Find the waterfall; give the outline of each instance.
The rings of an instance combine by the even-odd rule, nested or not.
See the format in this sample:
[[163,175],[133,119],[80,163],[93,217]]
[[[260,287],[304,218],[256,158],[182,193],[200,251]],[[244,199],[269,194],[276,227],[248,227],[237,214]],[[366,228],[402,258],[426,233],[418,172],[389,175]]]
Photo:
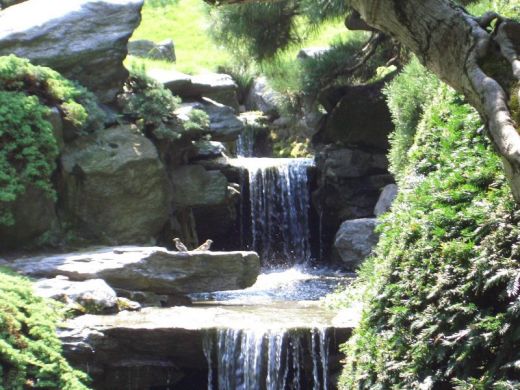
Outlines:
[[303,263],[308,262],[311,257],[309,219],[310,198],[308,184],[308,168],[314,165],[313,159],[307,158],[238,158],[238,163],[248,171],[249,195],[251,214],[251,243],[252,249],[258,252],[265,264],[272,265]]
[[239,329],[226,328],[206,333],[204,341],[204,351],[209,367],[208,390],[268,390],[301,389],[328,390],[328,364],[329,338],[326,329],[298,330],[273,330]]

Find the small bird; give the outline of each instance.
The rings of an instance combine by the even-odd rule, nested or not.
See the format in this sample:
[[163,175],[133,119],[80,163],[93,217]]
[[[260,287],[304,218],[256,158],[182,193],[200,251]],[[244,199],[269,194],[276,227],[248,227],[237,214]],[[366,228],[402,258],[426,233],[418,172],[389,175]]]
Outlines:
[[188,248],[183,244],[179,238],[174,238],[173,241],[177,250],[180,252],[188,252]]
[[206,251],[210,250],[210,248],[213,242],[211,239],[208,239],[201,245],[197,248],[193,250],[196,251]]

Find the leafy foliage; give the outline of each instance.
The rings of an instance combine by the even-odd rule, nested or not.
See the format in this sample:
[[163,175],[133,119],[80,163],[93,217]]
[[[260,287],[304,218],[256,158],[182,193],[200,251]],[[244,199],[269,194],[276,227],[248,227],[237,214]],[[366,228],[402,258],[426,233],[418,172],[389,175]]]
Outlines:
[[180,138],[182,127],[177,124],[171,123],[175,119],[174,112],[180,102],[180,98],[176,97],[160,83],[147,76],[143,68],[139,69],[134,68],[124,86],[124,90],[118,97],[118,101],[123,113],[137,122],[141,129],[149,131],[159,139],[166,139],[175,140]]
[[391,148],[389,154],[390,170],[398,179],[408,163],[408,152],[413,144],[417,127],[422,116],[424,107],[428,101],[432,98],[438,89],[439,83],[438,79],[423,67],[415,57],[405,67],[402,72],[385,88],[384,92],[387,97],[387,102],[390,109],[395,127],[395,131],[391,134],[390,139]]
[[384,217],[380,228],[381,238],[374,257],[364,264],[362,273],[365,305],[360,326],[346,347],[346,366],[341,381],[342,389],[388,389],[393,388],[420,389],[513,389],[519,387],[520,335],[518,326],[520,318],[520,209],[514,202],[502,173],[501,163],[482,131],[477,113],[443,85],[437,91],[436,97],[423,104],[424,113],[406,163],[401,165],[400,193],[391,211]]
[[56,325],[60,318],[58,309],[49,302],[32,294],[30,282],[20,277],[10,274],[0,268],[0,390],[17,390],[37,388],[44,389],[87,390],[85,374],[71,368],[68,363],[61,354],[61,344],[56,335]]
[[101,126],[103,115],[91,94],[82,87],[66,79],[51,69],[32,65],[29,61],[12,56],[0,57],[0,225],[11,225],[15,222],[9,210],[9,204],[17,199],[19,195],[24,193],[28,185],[32,185],[43,190],[50,198],[55,196],[50,177],[55,168],[55,160],[58,154],[58,149],[51,125],[48,120],[50,112],[48,106],[55,106],[61,111],[65,119],[83,131],[93,131]]

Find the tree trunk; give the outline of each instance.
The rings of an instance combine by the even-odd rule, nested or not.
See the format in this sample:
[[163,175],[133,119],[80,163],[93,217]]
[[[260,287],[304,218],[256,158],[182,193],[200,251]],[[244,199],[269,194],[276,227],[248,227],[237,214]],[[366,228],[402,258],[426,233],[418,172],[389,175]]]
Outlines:
[[[457,91],[465,95],[470,104],[478,110],[487,126],[491,140],[504,163],[505,171],[511,187],[514,198],[520,203],[520,136],[518,132],[520,121],[520,110],[517,106],[520,99],[520,24],[507,20],[503,20],[497,15],[489,13],[479,18],[472,17],[461,7],[455,5],[448,0],[350,0],[351,5],[368,25],[392,36],[415,53],[425,66]],[[251,2],[255,0],[205,0],[214,4]],[[493,20],[497,20],[495,28],[488,32],[488,27]]]
[[[508,106],[508,101],[517,102],[519,98],[520,64],[520,24],[501,19],[495,14],[487,14],[478,19],[466,13],[464,9],[444,0],[351,0],[352,5],[369,25],[387,33],[412,50],[424,64],[440,78],[459,92],[463,93],[471,104],[478,110],[486,124],[492,141],[503,160],[506,174],[516,201],[520,203],[520,155],[519,114],[512,115],[512,111],[519,108]],[[491,34],[485,29],[494,19],[498,20],[497,26]]]

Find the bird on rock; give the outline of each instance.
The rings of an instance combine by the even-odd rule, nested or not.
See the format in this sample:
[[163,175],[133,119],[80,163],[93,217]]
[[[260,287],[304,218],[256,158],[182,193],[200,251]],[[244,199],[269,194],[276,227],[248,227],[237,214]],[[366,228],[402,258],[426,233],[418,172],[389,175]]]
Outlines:
[[174,238],[173,241],[177,250],[180,252],[188,252],[188,248],[183,244],[179,238]]
[[213,242],[211,239],[209,239],[204,242],[204,243],[194,250],[195,251],[206,251],[210,250],[210,248]]

